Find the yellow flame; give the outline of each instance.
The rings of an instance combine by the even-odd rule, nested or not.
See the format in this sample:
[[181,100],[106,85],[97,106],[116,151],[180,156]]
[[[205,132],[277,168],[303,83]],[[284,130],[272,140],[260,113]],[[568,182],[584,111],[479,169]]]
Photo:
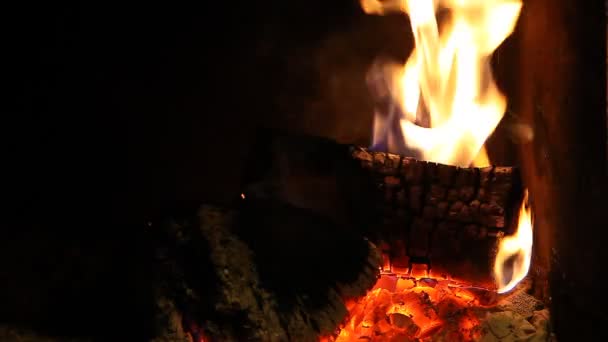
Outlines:
[[[369,79],[375,87],[378,95],[384,99],[389,96],[389,103],[397,105],[400,110],[395,111],[393,106],[377,108],[374,124],[374,145],[383,145],[390,152],[404,154],[412,153],[418,158],[439,163],[464,167],[471,166],[486,166],[491,163],[483,146],[502,118],[506,108],[506,99],[494,82],[491,67],[491,55],[513,30],[522,7],[520,0],[360,0],[365,13],[382,15],[392,12],[408,13],[415,43],[415,48],[404,66],[385,65],[371,69]],[[499,292],[507,292],[526,276],[530,266],[532,245],[532,227],[531,214],[527,206],[527,193],[521,208],[517,233],[501,240],[494,270]],[[436,13],[440,9],[447,9],[451,14],[440,30]],[[388,84],[376,84],[381,80]]]
[[527,274],[530,267],[533,242],[533,227],[531,210],[528,206],[528,194],[526,189],[525,195],[520,208],[517,230],[514,235],[505,237],[500,241],[497,255],[495,260],[494,269],[495,278],[498,289],[497,293],[505,293],[513,289]]
[[[490,163],[482,146],[503,117],[506,107],[506,99],[500,92],[493,80],[490,63],[492,53],[513,31],[522,5],[520,0],[361,0],[362,8],[369,14],[384,14],[397,11],[406,12],[409,16],[416,47],[403,68],[384,68],[393,74],[388,75],[390,92],[401,108],[399,119],[401,145],[407,150],[416,151],[424,160],[465,167],[472,165],[485,166]],[[435,12],[439,7],[449,9],[452,14],[440,32]],[[391,130],[374,127],[374,145],[380,138],[390,142],[395,137],[379,137],[379,133],[385,134]],[[424,127],[416,123],[416,116],[423,113],[430,121]],[[393,125],[391,121],[376,119],[375,125]],[[400,153],[404,151],[394,150],[389,152]]]

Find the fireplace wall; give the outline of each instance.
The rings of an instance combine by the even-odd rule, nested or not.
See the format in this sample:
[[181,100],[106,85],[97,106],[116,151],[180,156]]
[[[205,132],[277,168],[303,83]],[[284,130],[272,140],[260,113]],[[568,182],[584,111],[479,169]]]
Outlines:
[[[606,182],[606,20],[604,3],[599,1],[551,0],[527,0],[524,5],[518,28],[519,78],[515,109],[525,123],[532,125],[535,135],[533,141],[519,146],[519,154],[525,182],[530,189],[535,213],[535,254],[533,274],[538,279],[548,278],[549,291],[543,294],[552,304],[552,314],[558,339],[564,341],[577,340],[605,335],[603,328],[608,321],[605,310],[608,299],[604,292],[603,271],[608,239],[603,214],[607,207],[605,198]],[[545,287],[537,286],[538,293],[542,293]]]

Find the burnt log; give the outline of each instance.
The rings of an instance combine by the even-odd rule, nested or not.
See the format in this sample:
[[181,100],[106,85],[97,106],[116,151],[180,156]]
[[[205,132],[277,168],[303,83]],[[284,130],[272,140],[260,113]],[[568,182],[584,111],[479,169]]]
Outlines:
[[521,183],[518,169],[510,167],[463,168],[422,161],[382,152],[372,152],[367,149],[315,137],[277,135],[270,138],[266,137],[263,144],[256,146],[249,179],[244,186],[244,195],[255,198],[277,198],[298,207],[307,208],[345,224],[383,248],[394,266],[410,273],[415,269],[436,274],[469,279],[478,283],[492,284],[492,266],[498,241],[502,236],[512,234],[515,228],[517,210],[522,198]]
[[[339,231],[330,224],[315,219],[313,214],[282,204],[245,200],[239,206],[232,208],[204,205],[199,211],[198,216],[179,220],[175,219],[161,226],[158,259],[160,267],[158,297],[158,326],[163,327],[157,334],[157,340],[177,340],[234,341],[248,340],[271,341],[297,340],[302,341],[316,341],[320,336],[332,334],[347,314],[344,299],[363,295],[376,282],[380,257],[374,246],[362,239],[350,239],[344,248],[352,250],[354,255],[360,255],[351,266],[348,277],[341,276],[340,260],[328,251],[319,250],[319,244],[304,246],[325,261],[326,265],[318,265],[308,258],[313,264],[309,271],[297,263],[295,256],[280,248],[267,248],[290,242],[272,233],[282,230],[286,232],[291,230],[282,220],[272,222],[268,217],[299,217],[301,221],[318,224],[329,233],[318,237],[319,241],[328,237],[335,244],[331,231]],[[315,270],[334,269],[333,281],[323,282]],[[257,244],[238,232],[255,231]],[[308,288],[302,288],[303,280],[298,277],[310,279]],[[273,267],[272,262],[280,266],[279,271]],[[253,229],[264,224],[264,229]],[[316,227],[308,227],[309,232]]]
[[347,189],[360,189],[360,193],[351,193],[347,198],[352,201],[353,215],[367,209],[372,212],[371,217],[360,219],[370,225],[373,240],[385,246],[393,266],[412,272],[416,268],[426,273],[430,271],[436,275],[464,278],[476,282],[489,283],[498,240],[503,236],[512,234],[516,227],[515,214],[521,199],[521,183],[517,169],[510,167],[463,168],[423,161],[383,152],[373,152],[363,148],[351,147],[349,152],[362,170],[364,188],[351,186]]

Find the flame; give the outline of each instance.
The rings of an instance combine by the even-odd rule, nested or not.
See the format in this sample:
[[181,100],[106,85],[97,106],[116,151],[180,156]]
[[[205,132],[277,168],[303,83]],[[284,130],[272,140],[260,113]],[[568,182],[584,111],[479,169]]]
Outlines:
[[[520,0],[361,0],[362,7],[367,14],[384,14],[397,11],[408,13],[416,47],[403,67],[384,63],[371,68],[368,80],[378,100],[374,122],[373,147],[434,162],[465,167],[472,165],[486,166],[490,163],[483,145],[503,117],[506,107],[506,99],[497,88],[492,76],[490,63],[492,52],[513,32],[522,4]],[[451,11],[450,19],[440,31],[435,11],[445,7]]]
[[499,247],[494,266],[494,273],[498,289],[497,293],[505,293],[513,289],[527,274],[530,267],[533,242],[533,227],[531,210],[528,206],[528,194],[526,190],[520,209],[517,231],[514,235],[503,238],[499,243]]

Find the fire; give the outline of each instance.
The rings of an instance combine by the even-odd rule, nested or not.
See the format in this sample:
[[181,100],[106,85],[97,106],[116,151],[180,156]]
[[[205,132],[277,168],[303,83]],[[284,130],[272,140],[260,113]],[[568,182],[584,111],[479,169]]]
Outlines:
[[[404,65],[379,61],[372,66],[367,80],[376,102],[372,148],[434,162],[462,167],[485,166],[491,164],[483,146],[504,115],[507,101],[494,82],[491,69],[491,55],[513,31],[522,6],[521,0],[360,0],[365,13],[382,15],[392,12],[408,13],[416,47]],[[496,291],[447,279],[429,279],[427,274],[399,274],[387,263],[381,268],[382,274],[375,287],[358,301],[348,303],[349,317],[334,341],[387,340],[424,340],[431,336],[442,336],[439,340],[471,341],[480,339],[478,310],[494,303]],[[532,243],[532,222],[526,195],[521,208],[517,233],[500,241],[494,271],[499,293],[509,292],[525,277],[530,266]],[[447,9],[450,15],[439,23],[437,13]]]
[[[490,63],[492,53],[512,33],[522,6],[521,0],[360,0],[365,13],[382,15],[391,12],[403,12],[409,15],[416,47],[403,66],[380,61],[374,64],[368,75],[368,82],[377,102],[374,120],[373,148],[429,161],[463,167],[474,166],[488,166],[490,162],[484,148],[485,142],[503,117],[506,107],[506,99],[493,80]],[[474,314],[477,309],[493,303],[495,291],[445,279],[413,278],[396,273],[386,261],[381,269],[382,275],[375,286],[364,298],[348,304],[349,318],[334,341],[385,340],[417,340],[440,334],[447,340],[479,340],[479,318]],[[499,293],[509,292],[525,277],[530,266],[532,242],[532,222],[525,195],[521,208],[517,233],[500,241],[494,271]],[[443,9],[449,9],[450,15],[440,28],[436,13]]]
[[533,242],[533,227],[531,210],[528,206],[528,194],[526,190],[520,210],[517,230],[515,234],[504,238],[500,241],[498,253],[495,260],[494,269],[494,273],[499,293],[504,293],[513,289],[527,274],[530,267]]
[[[370,70],[368,81],[378,101],[374,123],[373,148],[415,157],[424,160],[463,167],[474,166],[488,166],[490,162],[484,147],[484,143],[503,117],[506,107],[506,99],[493,80],[490,61],[492,53],[513,31],[522,6],[521,0],[361,0],[362,8],[369,14],[384,14],[397,11],[408,13],[416,47],[403,67],[380,61]],[[501,243],[495,270],[499,291],[508,291],[525,276],[529,267],[532,241],[530,213],[522,205],[518,233],[514,236],[505,238]],[[436,14],[439,9],[449,9],[450,16],[441,29]],[[505,266],[506,262],[512,262],[513,266]]]
[[436,340],[459,341],[471,341],[478,340],[479,318],[475,313],[483,309],[484,305],[481,300],[482,296],[477,292],[486,290],[463,286],[448,280],[437,280],[425,278],[419,279],[409,278],[393,274],[384,273],[374,288],[362,299],[349,305],[349,317],[340,331],[335,337],[327,338],[326,341],[344,342],[369,340],[376,341],[411,341],[426,340],[432,336],[437,337],[444,336]]
[[[377,65],[370,72],[368,81],[382,104],[376,110],[374,125],[373,144],[375,148],[439,163],[468,167],[473,163],[478,166],[485,166],[489,164],[483,145],[503,117],[506,107],[506,101],[493,80],[490,63],[492,52],[513,32],[522,4],[520,0],[362,0],[362,8],[369,14],[383,14],[396,11],[406,12],[409,16],[416,47],[404,66],[387,64]],[[444,27],[440,29],[435,11],[446,8],[451,14]]]

